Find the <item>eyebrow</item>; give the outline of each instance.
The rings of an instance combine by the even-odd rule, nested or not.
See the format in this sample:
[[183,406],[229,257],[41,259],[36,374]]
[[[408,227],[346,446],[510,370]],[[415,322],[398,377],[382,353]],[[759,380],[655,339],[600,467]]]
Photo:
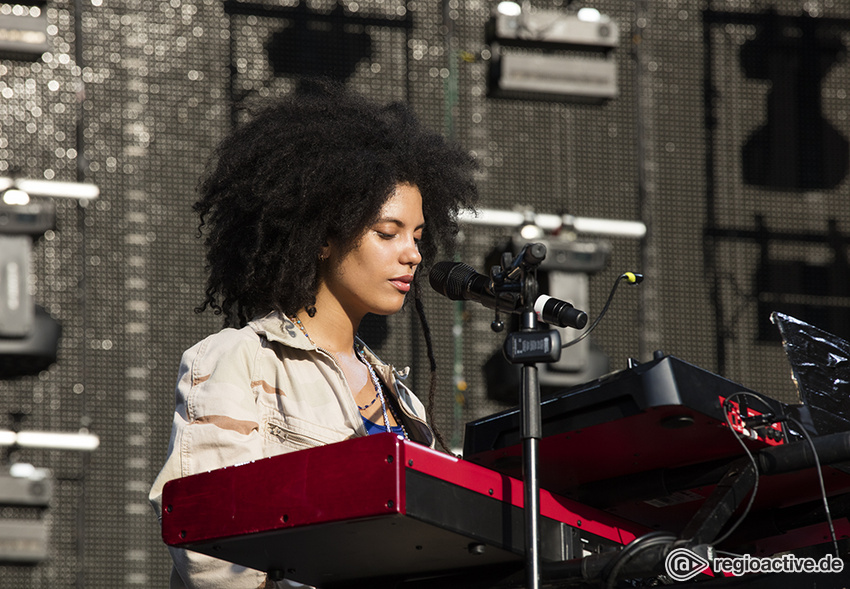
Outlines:
[[[405,223],[398,219],[392,218],[381,218],[376,221],[376,224],[385,223],[391,223],[396,225],[401,228],[405,227]],[[416,226],[415,230],[419,230],[424,228],[425,224],[424,222]]]

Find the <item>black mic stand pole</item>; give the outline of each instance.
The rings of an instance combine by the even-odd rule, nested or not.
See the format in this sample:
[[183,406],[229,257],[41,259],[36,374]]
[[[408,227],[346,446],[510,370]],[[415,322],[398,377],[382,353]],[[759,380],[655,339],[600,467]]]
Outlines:
[[505,356],[512,364],[523,364],[520,395],[521,435],[523,446],[523,467],[527,589],[540,589],[540,493],[538,468],[539,460],[539,442],[542,437],[542,424],[540,390],[536,362],[555,362],[561,357],[560,334],[555,330],[540,331],[534,306],[538,292],[535,267],[545,258],[545,246],[535,243],[529,247],[532,255],[525,257],[525,248],[520,255],[525,261],[522,268],[520,287],[522,295],[522,308],[519,331],[508,334],[504,347]]
[[[540,401],[540,391],[537,365],[533,362],[523,364],[521,386],[521,433],[523,453],[523,465],[527,585],[528,589],[539,589],[540,569],[540,535],[539,531],[540,503],[539,475],[538,471],[539,459],[539,442],[542,437],[542,423]],[[533,308],[529,309],[527,304],[521,315],[521,332],[537,332],[537,318]],[[530,297],[525,299],[533,306],[534,297]]]

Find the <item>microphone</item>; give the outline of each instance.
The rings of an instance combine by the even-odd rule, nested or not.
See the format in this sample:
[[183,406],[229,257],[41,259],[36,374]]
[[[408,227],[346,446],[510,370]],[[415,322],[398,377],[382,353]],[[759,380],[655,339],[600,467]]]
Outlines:
[[[497,297],[490,289],[490,279],[463,262],[437,262],[429,273],[429,282],[434,290],[452,300],[469,300],[474,301],[488,308],[509,313],[521,313],[519,297],[517,293],[500,293]],[[540,321],[560,327],[571,327],[577,329],[583,329],[587,323],[587,314],[573,307],[570,303],[542,294],[535,301],[534,309]]]
[[535,302],[534,309],[537,314],[539,320],[549,324],[561,327],[572,327],[578,329],[583,329],[589,320],[586,313],[577,309],[570,303],[545,295],[539,295]]

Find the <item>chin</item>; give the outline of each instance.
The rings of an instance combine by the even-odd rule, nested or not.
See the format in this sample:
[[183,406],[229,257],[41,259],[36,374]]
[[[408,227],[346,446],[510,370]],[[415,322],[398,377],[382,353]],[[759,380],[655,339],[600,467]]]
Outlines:
[[404,304],[404,298],[401,301],[379,305],[375,306],[370,312],[377,315],[381,315],[386,316],[393,315],[399,312],[403,308]]

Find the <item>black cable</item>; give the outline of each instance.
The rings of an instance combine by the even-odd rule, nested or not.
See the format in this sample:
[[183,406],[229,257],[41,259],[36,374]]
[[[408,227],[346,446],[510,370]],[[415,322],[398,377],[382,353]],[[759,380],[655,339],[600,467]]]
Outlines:
[[793,418],[787,416],[783,419],[792,423],[797,426],[812,450],[815,461],[816,470],[819,482],[823,504],[835,552],[836,558],[841,558],[836,535],[827,497],[821,465],[817,450],[810,435],[799,421]]
[[735,438],[742,447],[746,454],[749,458],[754,469],[754,473],[755,477],[752,492],[749,500],[744,510],[735,523],[729,528],[725,534],[711,542],[712,545],[719,545],[729,537],[745,519],[748,515],[751,509],[758,491],[759,483],[759,471],[758,464],[753,455],[731,423],[730,412],[726,410],[725,405],[732,402],[733,398],[741,396],[752,396],[761,402],[766,404],[764,400],[758,395],[744,391],[731,394],[724,402],[723,410],[726,423]]
[[[835,526],[832,520],[832,514],[829,509],[829,501],[826,495],[826,486],[823,479],[823,470],[815,443],[811,436],[802,423],[787,415],[772,417],[763,425],[770,425],[784,421],[789,421],[797,427],[811,449],[815,460],[815,472],[817,472],[824,512],[835,552],[835,558],[841,558],[840,551],[838,547],[838,539],[835,533]],[[727,401],[736,396],[746,396],[751,397],[769,407],[767,400],[755,393],[741,391],[730,396]],[[742,517],[729,532],[715,542],[716,545],[726,539],[745,516],[746,511]],[[742,445],[752,461],[752,455],[737,434],[735,437]],[[756,484],[753,488],[753,495],[747,508],[748,511],[758,487],[758,478],[756,478]],[[725,412],[726,422],[731,429],[732,425],[729,421],[729,414]],[[748,418],[742,417],[745,422]],[[755,473],[758,474],[758,468]]]
[[594,330],[608,310],[620,282],[626,280],[631,284],[639,284],[643,279],[643,275],[631,272],[627,272],[619,276],[615,281],[608,298],[602,310],[587,329],[578,337],[562,345],[560,349],[564,349],[578,343],[584,339]]
[[614,589],[617,577],[624,566],[640,552],[659,544],[671,544],[676,541],[676,537],[672,534],[665,532],[655,531],[636,538],[624,547],[611,563],[606,567],[607,571],[604,573],[604,580],[606,589]]
[[[815,461],[816,472],[818,477],[824,509],[831,537],[835,551],[836,558],[840,558],[840,552],[835,531],[824,483],[822,468],[817,450],[812,438],[803,425],[797,420],[789,416],[772,417],[763,425],[769,425],[783,421],[791,422],[797,427],[811,448]],[[732,528],[719,539],[713,542],[718,545],[728,537],[747,515],[753,503],[758,486],[758,468],[751,453],[736,432],[735,436],[753,462],[757,476],[752,495],[746,510]],[[730,396],[726,401],[730,401],[737,396],[750,396],[769,408],[768,401],[759,394],[741,391]],[[727,424],[732,430],[728,412],[724,411]],[[746,423],[746,416],[741,417]]]
[[[783,421],[788,421],[794,424],[800,431],[812,450],[826,517],[835,551],[836,557],[840,559],[840,553],[826,493],[821,464],[816,447],[810,435],[802,424],[794,418],[785,415],[771,418],[765,425],[769,425]],[[734,433],[736,438],[742,446],[752,462],[755,469],[756,477],[751,497],[745,510],[734,525],[722,536],[714,541],[713,544],[719,544],[728,538],[749,513],[755,498],[758,487],[759,471],[758,466],[752,454],[746,446],[741,438],[732,427],[728,412],[723,409],[727,425]],[[742,392],[732,394],[725,401],[730,402],[735,396],[749,396],[769,407],[767,400],[756,393]],[[746,422],[746,416],[742,416],[742,420]]]

